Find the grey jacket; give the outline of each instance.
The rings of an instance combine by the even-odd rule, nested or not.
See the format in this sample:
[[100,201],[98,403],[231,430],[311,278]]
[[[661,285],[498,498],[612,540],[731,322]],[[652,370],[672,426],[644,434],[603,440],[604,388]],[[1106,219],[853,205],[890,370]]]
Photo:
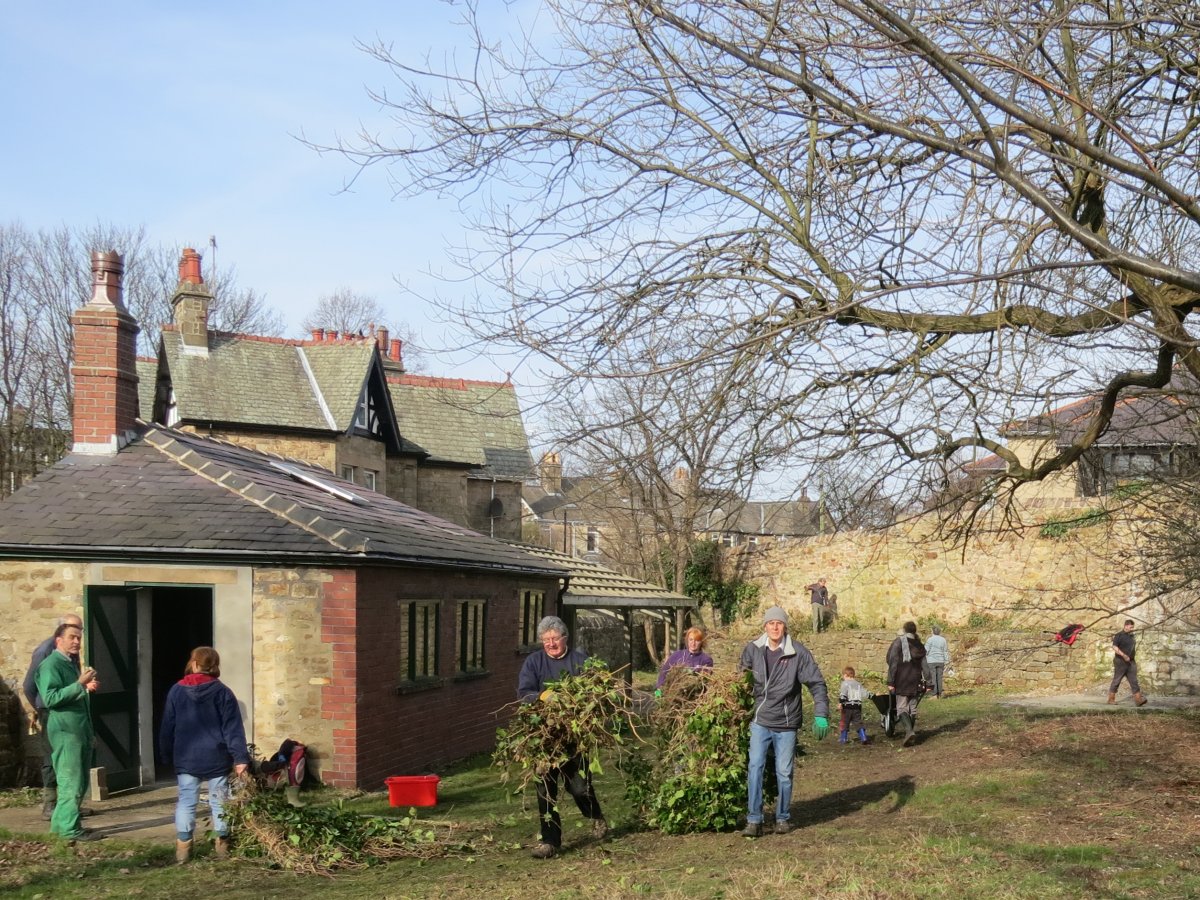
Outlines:
[[802,723],[801,686],[807,686],[812,696],[815,716],[829,718],[828,692],[824,677],[808,649],[785,634],[782,644],[783,654],[767,679],[766,654],[770,641],[765,634],[744,647],[740,665],[742,670],[752,672],[754,679],[753,691],[754,701],[753,721],[761,726],[773,729],[798,729]]

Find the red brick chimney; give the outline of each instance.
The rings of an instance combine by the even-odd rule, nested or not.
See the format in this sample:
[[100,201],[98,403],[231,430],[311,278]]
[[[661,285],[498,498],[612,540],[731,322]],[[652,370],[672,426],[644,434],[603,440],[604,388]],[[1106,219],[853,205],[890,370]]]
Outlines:
[[73,452],[87,454],[112,454],[136,437],[136,420],[139,414],[136,367],[136,338],[139,331],[136,321],[124,307],[122,293],[123,257],[115,251],[92,253],[93,294],[88,303],[77,310],[71,318],[74,334],[74,358],[72,372],[74,386],[73,409]]
[[172,301],[174,322],[181,336],[184,353],[208,355],[208,318],[211,294],[204,283],[201,271],[201,257],[193,248],[184,248],[179,266],[179,282]]

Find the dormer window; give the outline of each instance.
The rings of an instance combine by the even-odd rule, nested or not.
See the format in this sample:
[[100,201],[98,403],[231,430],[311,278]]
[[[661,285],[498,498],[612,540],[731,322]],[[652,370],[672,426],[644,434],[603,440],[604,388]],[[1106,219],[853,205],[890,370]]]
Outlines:
[[376,401],[368,386],[363,391],[359,401],[353,425],[354,430],[376,436],[381,436],[381,426]]

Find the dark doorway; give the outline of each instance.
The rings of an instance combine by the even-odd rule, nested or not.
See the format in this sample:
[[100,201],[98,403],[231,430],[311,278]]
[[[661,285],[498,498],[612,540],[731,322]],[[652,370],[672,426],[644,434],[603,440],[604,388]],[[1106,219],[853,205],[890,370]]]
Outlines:
[[213,607],[212,590],[207,587],[174,587],[156,586],[152,588],[151,643],[151,677],[153,704],[153,732],[156,751],[155,772],[157,780],[169,780],[174,778],[174,770],[157,759],[157,741],[167,694],[171,687],[183,677],[183,670],[192,650],[198,646],[211,646],[213,642]]

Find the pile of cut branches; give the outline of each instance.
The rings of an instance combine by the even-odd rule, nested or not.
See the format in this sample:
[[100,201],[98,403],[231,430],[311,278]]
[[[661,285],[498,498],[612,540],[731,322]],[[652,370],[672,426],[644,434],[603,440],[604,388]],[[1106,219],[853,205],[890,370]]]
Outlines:
[[503,770],[502,783],[515,777],[521,790],[545,776],[550,770],[561,767],[578,754],[585,755],[593,774],[601,774],[600,753],[604,751],[623,749],[627,732],[638,735],[624,682],[598,658],[587,660],[577,675],[565,675],[549,687],[536,702],[518,704],[507,727],[498,730],[492,762]]
[[289,805],[280,791],[261,790],[248,781],[234,796],[226,808],[238,855],[263,859],[275,866],[299,873],[329,875],[340,870],[361,869],[376,863],[405,858],[426,859],[452,855],[472,855],[476,849],[468,840],[456,837],[457,826],[450,824],[418,822],[414,811],[402,818],[360,815],[343,808],[341,804],[297,807]]
[[651,714],[651,737],[644,752],[625,767],[630,777],[628,792],[646,823],[671,834],[707,831],[723,831],[735,828],[745,804],[750,718],[753,700],[747,673],[681,671],[666,680],[663,696]]

